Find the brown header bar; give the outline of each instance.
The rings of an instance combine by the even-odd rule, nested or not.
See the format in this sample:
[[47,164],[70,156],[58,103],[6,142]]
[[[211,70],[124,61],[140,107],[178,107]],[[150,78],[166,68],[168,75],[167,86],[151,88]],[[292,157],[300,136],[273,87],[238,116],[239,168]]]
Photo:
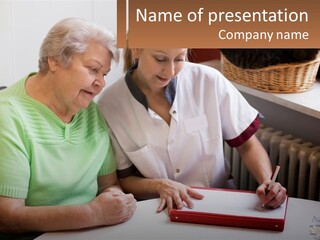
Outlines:
[[[316,0],[228,0],[220,1],[192,0],[127,0],[129,4],[128,15],[124,15],[126,0],[118,0],[118,47],[125,47],[126,28],[129,32],[129,47],[158,48],[182,47],[187,48],[320,48],[320,33],[319,29],[320,17],[319,11],[320,7],[320,1]],[[128,25],[126,27],[127,17],[129,17]]]
[[120,46],[124,47],[126,44],[126,18],[127,20],[126,13],[126,0],[117,0],[117,45]]

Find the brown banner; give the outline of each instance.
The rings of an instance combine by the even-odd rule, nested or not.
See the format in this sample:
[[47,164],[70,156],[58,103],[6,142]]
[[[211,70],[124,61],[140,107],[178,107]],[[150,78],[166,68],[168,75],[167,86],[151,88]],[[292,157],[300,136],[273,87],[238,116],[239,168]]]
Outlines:
[[117,0],[117,45],[120,46],[124,47],[126,44],[126,18],[127,20],[126,14],[127,16],[126,9],[126,0]]
[[[151,48],[158,47],[165,48],[174,47],[197,48],[320,48],[320,33],[319,29],[320,17],[319,11],[320,7],[320,1],[316,0],[228,0],[220,1],[192,0],[128,0],[128,15],[124,15],[126,0],[118,0],[118,27],[118,42],[118,46],[123,48],[126,36],[124,25],[129,33],[129,47],[136,47]],[[127,26],[127,16],[129,21]]]

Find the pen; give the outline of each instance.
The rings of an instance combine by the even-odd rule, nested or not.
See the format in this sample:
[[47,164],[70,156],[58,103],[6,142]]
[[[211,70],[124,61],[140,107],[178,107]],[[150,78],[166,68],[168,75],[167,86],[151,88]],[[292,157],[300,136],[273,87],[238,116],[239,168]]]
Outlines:
[[[272,175],[271,181],[269,185],[268,186],[266,194],[268,193],[268,192],[275,183],[275,181],[279,172],[280,168],[280,167],[281,166],[277,165]],[[261,207],[264,208],[265,206],[265,204],[262,204]]]
[[279,172],[280,168],[280,167],[281,166],[277,165],[275,170],[272,176],[271,182],[268,187],[267,190],[269,191],[271,188],[275,183],[275,181]]

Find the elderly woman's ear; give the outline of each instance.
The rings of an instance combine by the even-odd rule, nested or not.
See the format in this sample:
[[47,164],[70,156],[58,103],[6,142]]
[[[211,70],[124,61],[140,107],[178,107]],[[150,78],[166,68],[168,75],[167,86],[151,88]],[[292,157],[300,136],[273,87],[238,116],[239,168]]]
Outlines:
[[55,72],[58,64],[58,62],[55,58],[51,57],[48,57],[48,64],[50,71]]

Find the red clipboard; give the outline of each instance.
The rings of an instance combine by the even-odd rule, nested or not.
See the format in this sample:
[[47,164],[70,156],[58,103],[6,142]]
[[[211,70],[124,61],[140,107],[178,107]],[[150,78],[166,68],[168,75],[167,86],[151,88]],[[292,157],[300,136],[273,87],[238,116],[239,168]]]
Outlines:
[[197,188],[197,190],[205,196],[203,200],[193,200],[194,208],[190,209],[186,207],[182,209],[173,209],[170,213],[170,220],[173,222],[184,222],[191,223],[215,225],[258,229],[262,229],[278,231],[283,231],[285,224],[288,200],[288,196],[285,201],[278,209],[273,209],[261,208],[261,202],[257,195],[252,191],[233,190],[227,189],[203,188]]

